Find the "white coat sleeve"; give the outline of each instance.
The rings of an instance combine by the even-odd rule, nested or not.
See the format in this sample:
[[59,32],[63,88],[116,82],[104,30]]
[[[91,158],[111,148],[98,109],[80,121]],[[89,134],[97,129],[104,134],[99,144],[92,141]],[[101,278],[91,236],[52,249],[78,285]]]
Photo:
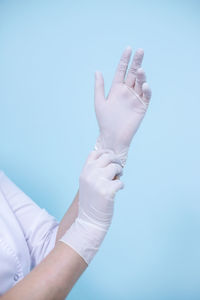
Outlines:
[[15,215],[23,232],[25,238],[30,252],[31,260],[31,269],[33,268],[44,259],[44,258],[54,247],[56,239],[56,236],[59,224],[55,217],[51,216],[45,209],[41,208],[26,194],[13,182],[1,171],[0,182],[0,188],[4,196]]

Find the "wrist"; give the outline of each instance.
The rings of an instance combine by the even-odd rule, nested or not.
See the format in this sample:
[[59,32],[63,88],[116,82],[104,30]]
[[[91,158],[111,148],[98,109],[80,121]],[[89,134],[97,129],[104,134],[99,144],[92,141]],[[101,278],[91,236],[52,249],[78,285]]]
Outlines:
[[102,229],[90,223],[83,221],[79,218],[77,217],[74,222],[60,240],[67,244],[72,248],[84,259],[87,264],[89,264],[97,252],[106,234],[107,230]]
[[126,163],[127,158],[128,156],[129,146],[121,146],[121,143],[116,141],[117,142],[110,142],[111,140],[110,138],[106,138],[103,134],[100,133],[96,141],[94,148],[94,150],[98,150],[105,149],[112,150],[117,156],[118,157],[122,167],[124,167]]

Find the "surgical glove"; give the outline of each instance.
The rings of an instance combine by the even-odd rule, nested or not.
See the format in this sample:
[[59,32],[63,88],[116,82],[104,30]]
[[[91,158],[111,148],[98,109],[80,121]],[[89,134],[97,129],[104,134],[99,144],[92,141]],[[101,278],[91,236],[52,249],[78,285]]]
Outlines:
[[79,179],[79,204],[78,215],[75,221],[60,240],[61,241],[67,244],[72,248],[84,259],[87,264],[89,264],[99,248],[110,226],[113,214],[114,206],[114,198],[117,191],[123,188],[123,184],[120,179],[113,180],[116,175],[122,175],[122,168],[119,163],[119,160],[113,152],[109,150],[100,150],[98,151],[92,151],[89,156],[84,166]]
[[122,166],[124,166],[127,158],[129,148],[131,141],[139,126],[146,112],[151,96],[151,91],[147,83],[145,74],[141,66],[144,53],[142,49],[138,49],[135,53],[130,67],[127,73],[127,70],[132,51],[131,47],[127,47],[122,55],[113,80],[112,85],[107,98],[105,98],[104,89],[104,80],[101,72],[97,71],[95,73],[95,110],[99,128],[99,135],[96,142],[95,149],[112,149],[120,160]]

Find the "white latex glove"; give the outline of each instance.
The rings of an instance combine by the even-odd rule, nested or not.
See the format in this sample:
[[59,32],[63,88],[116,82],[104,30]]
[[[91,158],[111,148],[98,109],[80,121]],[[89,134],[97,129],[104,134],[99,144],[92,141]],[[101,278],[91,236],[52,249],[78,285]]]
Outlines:
[[95,110],[97,119],[99,126],[100,133],[95,146],[95,149],[111,149],[116,153],[120,160],[122,166],[124,166],[127,158],[129,148],[131,141],[139,126],[146,112],[151,96],[151,91],[146,81],[146,77],[141,65],[144,53],[142,49],[138,49],[135,53],[130,67],[127,73],[127,69],[132,51],[131,47],[127,47],[122,55],[113,80],[112,85],[107,98],[105,98],[104,89],[104,80],[101,72],[97,71],[95,74]]
[[110,150],[106,153],[104,149],[99,151],[92,151],[87,160],[80,176],[79,183],[79,207],[78,216],[75,221],[60,240],[72,247],[84,260],[88,265],[98,250],[110,226],[113,214],[114,206],[114,198],[115,194],[118,190],[123,188],[123,184],[119,179],[113,180],[117,174],[122,175],[122,168],[116,155]]

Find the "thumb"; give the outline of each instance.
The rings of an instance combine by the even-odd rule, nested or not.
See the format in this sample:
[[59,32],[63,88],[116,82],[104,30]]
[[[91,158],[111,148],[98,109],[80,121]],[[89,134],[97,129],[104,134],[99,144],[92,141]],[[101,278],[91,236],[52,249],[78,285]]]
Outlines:
[[95,104],[97,105],[101,105],[105,100],[104,82],[103,76],[101,72],[100,71],[96,71],[95,74]]

